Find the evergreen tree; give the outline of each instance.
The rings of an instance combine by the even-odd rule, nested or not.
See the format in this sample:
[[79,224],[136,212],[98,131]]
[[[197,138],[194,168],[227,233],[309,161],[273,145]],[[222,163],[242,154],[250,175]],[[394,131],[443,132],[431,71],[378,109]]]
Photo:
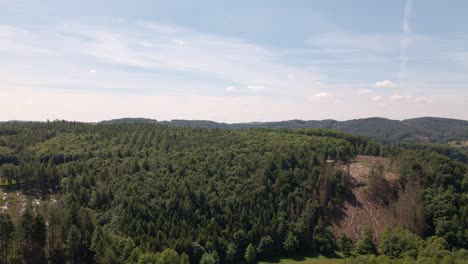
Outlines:
[[201,260],[200,259],[200,264],[216,264],[216,261],[213,255],[209,253],[208,254],[207,252],[203,254]]
[[67,254],[72,264],[81,262],[79,260],[81,252],[83,246],[81,234],[79,229],[74,225],[70,228],[67,239]]
[[258,257],[259,256],[263,258],[268,258],[272,256],[273,252],[273,245],[274,247],[273,239],[269,236],[265,236],[264,238],[263,236],[257,248]]
[[370,228],[366,228],[364,232],[363,237],[357,242],[356,249],[358,254],[364,255],[375,254],[377,253],[377,249],[375,244],[373,240],[373,236],[372,231]]
[[343,253],[343,255],[347,257],[351,255],[351,251],[353,250],[353,242],[350,238],[345,235],[343,235],[339,237],[336,242],[337,246],[337,249]]
[[178,263],[183,264],[190,264],[190,260],[188,255],[184,252],[180,255],[180,262]]
[[285,241],[283,242],[283,246],[284,250],[288,253],[294,253],[299,247],[299,242],[295,234],[294,233],[290,231],[287,235]]
[[0,253],[1,261],[0,263],[8,263],[8,259],[9,253],[11,246],[14,237],[15,227],[13,223],[9,214],[1,213],[0,214]]
[[255,247],[251,244],[249,244],[245,252],[244,258],[247,263],[255,263],[256,261],[256,256]]
[[329,255],[334,254],[335,248],[336,248],[335,241],[333,234],[329,228],[325,227],[325,226],[320,218],[319,221],[313,232],[314,244],[316,251],[320,253],[325,255]]

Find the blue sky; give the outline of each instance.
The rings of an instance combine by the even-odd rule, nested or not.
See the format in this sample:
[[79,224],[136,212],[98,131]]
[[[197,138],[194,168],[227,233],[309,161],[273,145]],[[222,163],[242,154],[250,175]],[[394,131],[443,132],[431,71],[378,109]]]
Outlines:
[[232,122],[331,118],[341,120],[374,116],[400,119],[423,116],[437,116],[468,119],[468,15],[468,2],[463,0],[423,0],[287,1],[119,1],[0,0],[0,102],[5,110],[0,112],[0,120],[32,120],[61,119],[87,121],[124,117],[147,117],[163,120],[183,118]]

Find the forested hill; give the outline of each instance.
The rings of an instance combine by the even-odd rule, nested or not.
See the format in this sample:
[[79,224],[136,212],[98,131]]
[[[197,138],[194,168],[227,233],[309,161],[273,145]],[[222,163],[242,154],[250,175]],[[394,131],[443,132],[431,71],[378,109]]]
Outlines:
[[[335,255],[338,250],[346,256],[379,254],[393,258],[407,257],[419,263],[435,263],[441,258],[468,259],[468,219],[468,169],[466,164],[429,150],[412,150],[400,145],[384,145],[362,137],[326,129],[279,130],[275,129],[218,129],[175,127],[153,123],[126,123],[103,125],[59,121],[43,123],[0,123],[0,263],[154,263],[161,264],[250,263],[275,257],[305,253],[312,254]],[[395,222],[387,221],[388,232],[382,233],[373,219],[369,219],[370,226],[363,232],[354,231],[347,225],[339,225],[346,219],[352,221],[354,214],[344,210],[346,203],[357,210],[363,208],[380,215],[381,209],[390,213]],[[355,162],[358,154],[369,156],[385,156],[386,166],[376,163],[362,175],[363,164]],[[342,230],[331,230],[332,223],[337,223]],[[394,177],[385,177],[389,171]],[[366,206],[379,209],[373,211]]]
[[[327,120],[314,121],[294,120],[271,122],[237,123],[229,124],[203,120],[182,120],[160,121],[159,123],[175,126],[209,128],[238,129],[258,128],[281,129],[314,128],[328,128],[382,140],[386,142],[397,141],[431,142],[434,143],[446,143],[450,141],[459,141],[468,140],[468,121],[463,120],[429,117],[421,117],[423,118],[408,119],[400,121],[381,118],[373,118],[357,119],[345,121]],[[100,122],[105,124],[120,123],[150,122],[153,123],[158,121],[151,119],[133,118],[126,118]]]

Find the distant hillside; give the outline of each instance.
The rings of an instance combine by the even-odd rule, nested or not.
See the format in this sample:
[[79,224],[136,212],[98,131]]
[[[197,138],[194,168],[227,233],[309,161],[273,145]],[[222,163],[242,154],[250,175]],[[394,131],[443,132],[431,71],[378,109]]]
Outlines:
[[101,124],[112,124],[129,123],[157,123],[158,121],[154,119],[144,118],[119,118],[121,119],[117,119],[107,120],[99,122]]
[[431,117],[423,117],[419,118],[403,120],[403,122],[408,124],[425,130],[435,132],[436,136],[440,136],[442,140],[447,137],[454,140],[467,140],[468,130],[468,121],[455,119],[451,119]]
[[338,121],[329,119],[316,121],[312,120],[307,121],[303,120],[292,120],[272,122],[232,123],[234,124],[221,123],[205,120],[184,120],[158,121],[153,119],[139,118],[127,118],[104,121],[100,123],[104,124],[125,123],[158,123],[173,126],[230,129],[251,129],[255,128],[278,129],[319,128],[332,129],[378,139],[384,141],[406,141],[423,142],[446,143],[450,141],[468,140],[468,121],[462,120],[444,118],[426,117],[411,119],[407,119],[403,121],[374,117],[372,118],[357,119],[345,121]]

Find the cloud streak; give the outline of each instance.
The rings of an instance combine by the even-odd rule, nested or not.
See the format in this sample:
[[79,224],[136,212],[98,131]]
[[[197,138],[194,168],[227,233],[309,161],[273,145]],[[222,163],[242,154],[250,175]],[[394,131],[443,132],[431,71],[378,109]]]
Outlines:
[[[11,111],[0,112],[0,119],[30,119],[61,118],[92,121],[123,116],[144,116],[160,119],[180,118],[211,119],[222,121],[240,121],[273,120],[297,118],[310,119],[330,118],[345,119],[378,115],[391,118],[414,117],[420,112],[441,116],[455,113],[453,117],[468,118],[466,110],[467,58],[467,39],[463,37],[451,38],[413,34],[410,27],[412,1],[406,0],[403,18],[395,13],[395,19],[401,23],[401,32],[381,31],[373,32],[374,28],[353,28],[352,22],[344,27],[319,27],[303,30],[292,27],[294,36],[277,34],[282,41],[273,41],[261,34],[241,33],[235,30],[211,30],[196,23],[192,24],[176,18],[167,21],[187,24],[164,24],[157,21],[140,21],[133,18],[66,16],[59,11],[45,12],[30,1],[21,1],[26,13],[5,14],[9,8],[0,10],[0,56],[0,104]],[[406,76],[409,48],[411,48],[411,76]],[[10,18],[19,15],[28,18],[18,21]],[[369,102],[375,108],[369,113]],[[431,110],[423,109],[431,102]],[[11,7],[16,5],[17,1],[11,1]],[[227,36],[225,32],[239,35]]]
[[400,61],[399,74],[399,78],[402,79],[406,77],[406,71],[408,60],[407,50],[408,48],[410,39],[409,38],[411,31],[410,24],[410,20],[412,9],[412,0],[405,0],[404,5],[404,12],[402,22],[402,35],[400,41]]

